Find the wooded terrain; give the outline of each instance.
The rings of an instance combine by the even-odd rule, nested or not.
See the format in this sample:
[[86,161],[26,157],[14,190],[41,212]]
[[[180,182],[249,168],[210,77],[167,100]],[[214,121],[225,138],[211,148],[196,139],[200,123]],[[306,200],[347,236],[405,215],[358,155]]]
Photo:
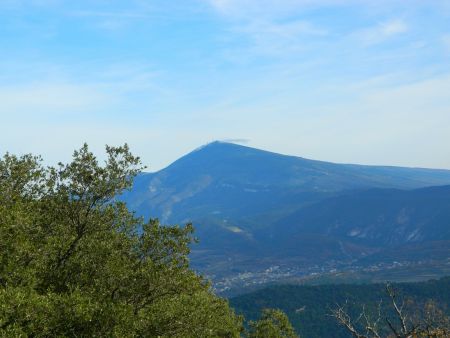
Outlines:
[[[392,319],[394,324],[399,324],[385,284],[365,284],[359,285],[352,284],[314,285],[276,285],[257,291],[232,298],[230,302],[237,312],[242,314],[249,319],[257,318],[262,308],[273,307],[283,310],[288,316],[295,330],[303,337],[310,337],[314,338],[327,337],[345,338],[354,336],[334,318],[333,311],[342,308],[360,332],[364,330],[365,322],[361,316],[363,309],[372,321],[376,321],[380,309],[382,315],[379,325],[383,337],[388,336],[389,330],[386,319]],[[432,311],[433,325],[437,325],[448,329],[450,324],[449,319],[450,310],[448,306],[450,302],[450,276],[439,280],[433,280],[417,283],[399,283],[391,285],[396,293],[396,300],[399,305],[405,304],[404,311],[410,320],[410,325],[425,324]]]

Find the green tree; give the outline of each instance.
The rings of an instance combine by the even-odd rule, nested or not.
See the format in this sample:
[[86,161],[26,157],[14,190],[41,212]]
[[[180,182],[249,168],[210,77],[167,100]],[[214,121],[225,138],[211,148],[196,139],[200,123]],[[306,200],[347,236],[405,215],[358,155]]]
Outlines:
[[250,321],[249,325],[249,329],[247,333],[248,338],[298,338],[286,314],[280,310],[276,309],[263,309],[262,311],[261,318],[257,321]]
[[142,169],[139,158],[132,155],[127,147],[106,147],[107,160],[101,165],[85,144],[80,150],[74,152],[72,162],[54,167],[44,167],[40,158],[30,155],[19,157],[7,153],[0,161],[0,336],[67,337],[188,337],[239,337],[243,320],[231,310],[227,302],[213,294],[208,283],[189,268],[188,256],[193,237],[193,226],[162,226],[156,218],[146,222],[132,213],[116,197],[131,187],[133,179]]

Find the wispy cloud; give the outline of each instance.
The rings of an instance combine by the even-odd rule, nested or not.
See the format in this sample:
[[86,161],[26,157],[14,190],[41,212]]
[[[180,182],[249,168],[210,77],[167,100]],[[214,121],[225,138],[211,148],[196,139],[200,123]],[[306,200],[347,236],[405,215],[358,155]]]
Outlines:
[[224,142],[240,144],[248,144],[250,141],[250,139],[242,138],[226,138],[224,139],[219,140],[223,142]]
[[326,6],[333,6],[349,4],[355,2],[352,0],[275,0],[206,0],[216,11],[224,15],[237,18],[251,17],[257,15],[261,17],[273,17],[282,16],[294,12]]
[[373,27],[367,28],[356,32],[355,35],[361,40],[363,44],[367,45],[371,45],[381,43],[393,37],[407,32],[409,28],[407,24],[404,20],[400,19],[393,19],[388,21],[382,22]]
[[[235,41],[231,48],[227,48],[225,52],[227,59],[239,63],[261,55],[282,58],[300,53],[308,49],[310,37],[320,38],[329,34],[328,29],[314,23],[310,20],[294,14],[306,8],[317,6],[317,1],[302,0],[204,0],[228,22],[228,39]],[[322,4],[340,2],[331,0],[318,0]]]
[[308,48],[308,39],[311,37],[322,37],[328,34],[327,30],[316,26],[309,22],[304,20],[286,21],[280,22],[264,20],[253,20],[248,22],[236,24],[232,30],[232,32],[245,38],[247,42],[244,47],[249,54],[261,55],[259,54],[281,57],[291,55],[295,53],[303,51]]
[[[92,63],[81,63],[77,65],[62,64],[28,63],[24,67],[20,61],[15,64],[11,61],[7,63],[10,70],[1,67],[5,77],[0,77],[0,115],[3,121],[15,119],[19,116],[30,121],[45,120],[49,121],[60,118],[66,118],[70,119],[83,116],[89,116],[94,120],[106,115],[117,115],[129,113],[135,117],[144,111],[152,111],[145,105],[150,106],[150,101],[155,107],[160,102],[171,95],[160,82],[161,74],[148,64],[135,62],[121,62],[103,64],[100,60]],[[27,77],[21,78],[15,77],[9,72],[22,74],[26,73]]]
[[[327,42],[321,45],[340,49],[339,42],[346,43],[350,40],[355,43],[354,38],[365,46],[378,44],[408,31],[409,27],[405,20],[401,18],[396,18],[379,22],[372,26],[361,28],[351,23],[342,23],[338,26],[333,26],[334,20],[322,14],[338,8],[338,14],[346,7],[352,15],[366,15],[370,24],[373,20],[372,16],[381,17],[373,13],[381,11],[380,7],[384,8],[385,12],[390,13],[389,8],[396,8],[400,5],[401,1],[368,0],[363,2],[352,0],[213,0],[204,0],[228,22],[228,31],[235,34],[229,38],[237,43],[224,54],[235,61],[260,55],[265,55],[290,58],[301,55],[325,41]],[[240,44],[239,39],[244,39]]]
[[396,19],[398,20],[394,20],[383,23],[380,26],[380,31],[383,36],[387,36],[387,37],[398,34],[406,32],[408,29],[408,27],[404,21],[402,20]]
[[314,26],[313,24],[309,22],[304,20],[300,20],[281,22],[275,22],[254,20],[246,26],[242,28],[242,31],[258,37],[265,36],[270,36],[276,38],[284,38],[291,39],[297,37],[301,35],[325,35],[328,33],[325,29]]

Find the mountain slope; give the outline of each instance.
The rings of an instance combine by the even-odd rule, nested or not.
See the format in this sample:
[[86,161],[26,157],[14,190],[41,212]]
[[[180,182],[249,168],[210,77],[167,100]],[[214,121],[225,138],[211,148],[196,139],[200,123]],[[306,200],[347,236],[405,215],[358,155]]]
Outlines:
[[225,214],[215,218],[234,217],[246,218],[269,208],[291,210],[342,191],[371,188],[402,188],[409,189],[435,185],[450,184],[450,171],[438,170],[367,166],[329,163],[273,153],[230,143],[213,142],[190,153],[176,161],[168,167],[156,173],[145,174],[137,178],[133,192],[126,197],[132,208],[147,216],[158,216],[164,221],[179,221]]
[[444,260],[450,257],[450,186],[440,186],[411,190],[381,189],[347,192],[341,195],[320,201],[302,209],[280,220],[273,226],[265,230],[261,236],[261,243],[272,243],[266,250],[274,256],[287,257],[301,256],[302,259],[311,261],[333,259],[337,260],[356,259],[365,265],[370,263],[403,260],[439,259]]
[[285,238],[293,236],[297,233],[316,233],[345,238],[351,238],[368,244],[391,247],[409,243],[437,240],[450,239],[450,186],[440,186],[409,190],[385,189],[373,189],[348,193],[321,201],[311,206],[300,210],[279,221],[276,227],[278,233]]
[[131,208],[146,217],[157,217],[166,223],[183,223],[192,220],[201,243],[194,247],[192,258],[194,266],[213,274],[224,275],[267,267],[281,262],[288,265],[321,264],[332,261],[347,262],[376,253],[390,245],[434,240],[442,233],[448,238],[448,204],[443,203],[448,196],[448,188],[412,191],[408,190],[429,186],[450,184],[450,171],[442,170],[337,164],[278,154],[229,143],[213,142],[186,155],[159,172],[139,175],[136,180],[133,190],[123,196]]

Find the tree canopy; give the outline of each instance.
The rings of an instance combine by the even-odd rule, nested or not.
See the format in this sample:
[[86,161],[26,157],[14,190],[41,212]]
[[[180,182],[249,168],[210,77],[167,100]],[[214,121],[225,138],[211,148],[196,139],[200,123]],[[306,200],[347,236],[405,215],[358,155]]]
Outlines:
[[286,314],[278,309],[263,309],[261,314],[261,318],[257,321],[250,321],[249,326],[250,327],[247,333],[248,338],[298,338]]
[[182,226],[162,226],[157,219],[145,220],[136,216],[116,197],[131,187],[133,179],[142,168],[139,158],[132,155],[127,145],[120,147],[106,147],[107,159],[102,165],[85,145],[79,150],[74,152],[72,162],[54,167],[45,167],[40,157],[30,155],[18,156],[7,154],[0,160],[0,336],[126,337],[239,337],[242,330],[242,318],[236,315],[225,300],[214,295],[207,282],[189,268],[188,253],[194,238],[192,224]]

